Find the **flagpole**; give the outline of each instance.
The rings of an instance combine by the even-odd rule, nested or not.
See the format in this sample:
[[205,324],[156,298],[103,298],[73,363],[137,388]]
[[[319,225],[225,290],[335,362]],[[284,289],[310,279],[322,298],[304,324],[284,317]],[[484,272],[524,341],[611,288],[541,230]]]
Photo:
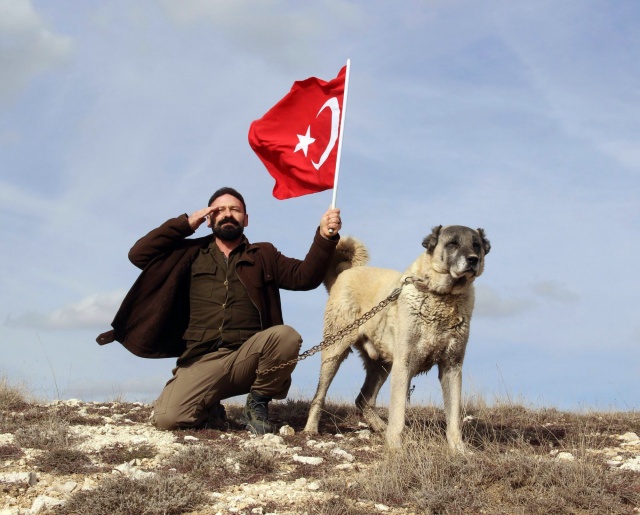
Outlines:
[[346,67],[345,82],[343,101],[340,126],[336,163],[332,201],[331,208],[335,208],[336,204],[340,163],[341,157],[342,143],[344,131],[346,112],[347,106],[348,90],[350,71],[350,59],[347,59]]

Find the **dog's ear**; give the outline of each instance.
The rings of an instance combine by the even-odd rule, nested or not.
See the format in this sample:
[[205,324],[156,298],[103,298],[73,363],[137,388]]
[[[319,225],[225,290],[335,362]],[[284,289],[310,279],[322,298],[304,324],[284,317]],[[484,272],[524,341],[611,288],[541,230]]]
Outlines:
[[478,227],[477,231],[481,237],[485,255],[489,253],[491,248],[491,246],[490,241],[486,238],[485,234],[484,229]]
[[431,234],[423,239],[422,246],[427,249],[428,254],[432,254],[436,247],[438,242],[439,234],[442,228],[442,225],[433,227]]

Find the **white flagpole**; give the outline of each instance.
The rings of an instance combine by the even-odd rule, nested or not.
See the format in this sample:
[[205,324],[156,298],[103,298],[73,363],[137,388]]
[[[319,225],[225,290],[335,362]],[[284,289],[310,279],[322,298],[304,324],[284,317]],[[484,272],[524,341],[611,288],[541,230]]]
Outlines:
[[332,201],[331,208],[335,208],[336,204],[340,164],[342,145],[344,130],[346,113],[347,103],[350,68],[350,59],[347,58],[345,80],[345,84],[341,117],[336,163]]

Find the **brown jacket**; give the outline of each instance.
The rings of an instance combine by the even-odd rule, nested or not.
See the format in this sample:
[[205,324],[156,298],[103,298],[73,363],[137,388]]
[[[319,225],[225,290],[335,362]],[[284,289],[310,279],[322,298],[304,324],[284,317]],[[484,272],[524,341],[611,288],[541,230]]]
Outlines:
[[[136,242],[128,254],[132,263],[143,270],[123,301],[112,323],[113,329],[98,336],[96,340],[101,346],[116,340],[136,356],[151,358],[179,357],[185,349],[185,343],[182,337],[189,321],[189,284],[191,264],[200,250],[211,242],[213,235],[194,239],[186,238],[194,233],[185,214],[169,220]],[[270,243],[248,244],[238,261],[237,273],[260,314],[263,329],[282,324],[283,320],[279,289],[296,290],[312,290],[320,285],[333,255],[339,236],[331,240],[324,239],[317,230],[312,245],[304,260],[300,260],[284,256]]]

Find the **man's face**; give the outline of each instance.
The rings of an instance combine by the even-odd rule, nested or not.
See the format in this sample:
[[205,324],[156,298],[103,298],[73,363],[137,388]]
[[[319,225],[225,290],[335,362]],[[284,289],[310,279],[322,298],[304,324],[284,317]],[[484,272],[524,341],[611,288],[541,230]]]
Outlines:
[[216,238],[226,241],[234,241],[241,237],[245,228],[248,224],[248,216],[245,212],[242,203],[236,197],[226,194],[219,197],[212,203],[210,207],[214,208],[209,217],[207,225],[212,228],[213,233]]

